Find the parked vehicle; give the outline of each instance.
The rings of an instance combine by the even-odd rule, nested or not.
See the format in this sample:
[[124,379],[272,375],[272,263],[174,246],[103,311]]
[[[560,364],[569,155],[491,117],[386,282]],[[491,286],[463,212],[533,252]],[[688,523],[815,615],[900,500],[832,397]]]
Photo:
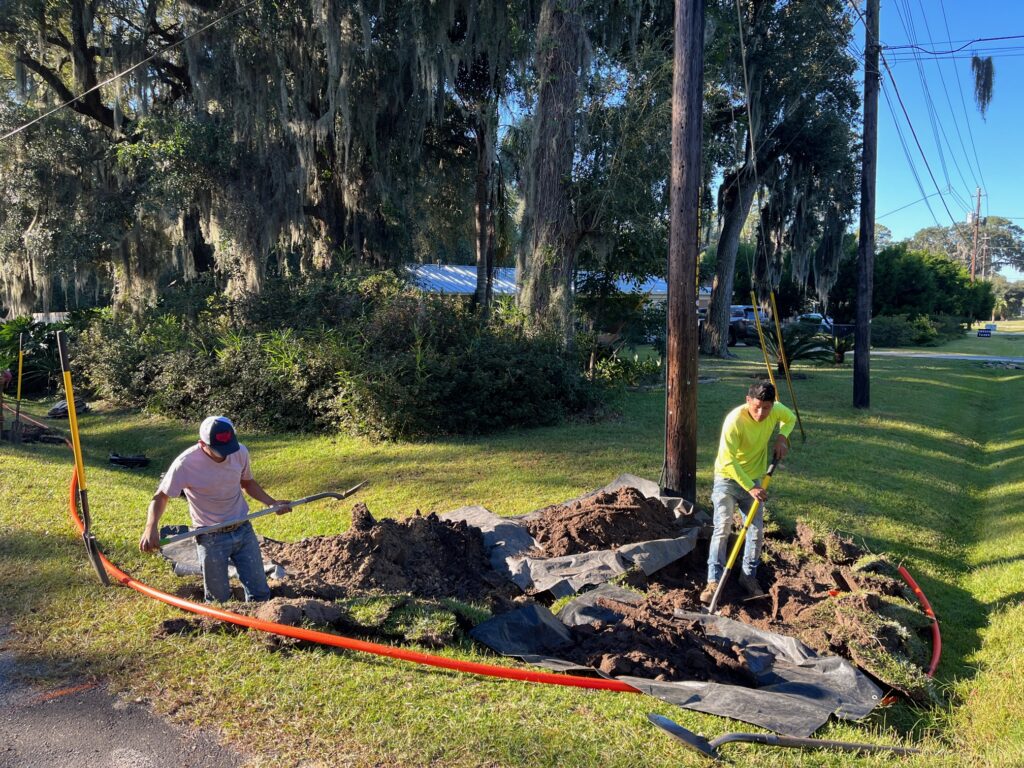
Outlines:
[[833,318],[818,313],[805,313],[798,316],[798,323],[807,326],[812,327],[816,326],[819,331],[823,333],[827,333],[831,334],[833,330]]
[[750,343],[757,343],[757,330],[754,312],[758,312],[763,327],[770,321],[767,313],[750,305],[731,305],[730,310],[729,332],[728,345],[733,346],[739,342]]

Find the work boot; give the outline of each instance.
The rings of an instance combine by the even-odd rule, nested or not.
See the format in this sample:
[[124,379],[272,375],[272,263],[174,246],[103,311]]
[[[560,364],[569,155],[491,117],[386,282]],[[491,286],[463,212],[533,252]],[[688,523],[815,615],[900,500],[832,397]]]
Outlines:
[[737,579],[741,587],[752,597],[761,597],[765,595],[765,593],[758,583],[755,577],[750,576],[742,572]]
[[700,602],[706,604],[710,604],[718,587],[718,581],[710,581],[699,595]]

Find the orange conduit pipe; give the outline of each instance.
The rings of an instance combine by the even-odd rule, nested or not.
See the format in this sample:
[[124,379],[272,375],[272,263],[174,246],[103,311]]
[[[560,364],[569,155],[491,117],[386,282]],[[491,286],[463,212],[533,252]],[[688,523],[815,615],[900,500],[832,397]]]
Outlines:
[[[526,682],[599,690],[639,693],[637,689],[617,680],[584,677],[503,667],[480,663],[463,661],[359,640],[340,635],[271,622],[198,603],[166,593],[140,582],[116,567],[100,552],[101,561],[112,579],[145,595],[181,609],[221,621],[304,641],[382,656],[454,671]],[[81,533],[83,526],[77,512],[77,473],[73,473],[69,490],[69,511],[73,522]]]
[[[100,558],[109,575],[116,581],[152,598],[191,612],[254,629],[310,642],[362,652],[455,671],[527,682],[567,686],[587,689],[639,693],[637,689],[620,681],[524,670],[456,660],[358,640],[339,635],[270,622],[197,603],[163,592],[138,581],[116,567],[100,552]],[[941,638],[937,619],[926,597],[907,570],[901,565],[898,570],[920,601],[926,613],[933,621],[933,654],[928,676],[933,676],[941,655]],[[75,527],[82,533],[83,526],[77,512],[77,473],[73,470],[69,490],[69,514]],[[45,430],[49,427],[22,414],[21,418]]]
[[932,630],[933,646],[931,662],[926,673],[927,677],[933,677],[937,669],[940,660],[942,648],[941,635],[938,620],[927,598],[914,579],[904,566],[900,565],[898,569],[899,574],[910,587],[921,604],[925,614],[932,619]]

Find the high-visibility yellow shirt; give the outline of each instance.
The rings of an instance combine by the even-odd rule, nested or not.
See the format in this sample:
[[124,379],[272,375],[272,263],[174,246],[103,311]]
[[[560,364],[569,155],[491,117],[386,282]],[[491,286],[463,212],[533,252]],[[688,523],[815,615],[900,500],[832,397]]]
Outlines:
[[755,480],[759,480],[767,471],[769,450],[769,443],[777,426],[779,434],[788,437],[797,422],[793,410],[776,401],[767,417],[759,423],[751,417],[746,403],[733,409],[726,417],[723,423],[718,454],[715,463],[715,474],[733,479],[748,491],[755,486]]

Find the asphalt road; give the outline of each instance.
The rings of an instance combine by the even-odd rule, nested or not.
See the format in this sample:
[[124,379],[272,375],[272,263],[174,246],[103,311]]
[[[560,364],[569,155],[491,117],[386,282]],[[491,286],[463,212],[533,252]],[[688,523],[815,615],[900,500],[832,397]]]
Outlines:
[[[245,762],[238,753],[220,744],[214,735],[187,731],[163,721],[140,704],[125,701],[107,692],[103,685],[81,680],[70,680],[41,689],[24,682],[16,661],[10,653],[0,650],[0,768],[163,768],[168,765],[183,768],[233,768]],[[0,627],[0,649],[7,633]]]

